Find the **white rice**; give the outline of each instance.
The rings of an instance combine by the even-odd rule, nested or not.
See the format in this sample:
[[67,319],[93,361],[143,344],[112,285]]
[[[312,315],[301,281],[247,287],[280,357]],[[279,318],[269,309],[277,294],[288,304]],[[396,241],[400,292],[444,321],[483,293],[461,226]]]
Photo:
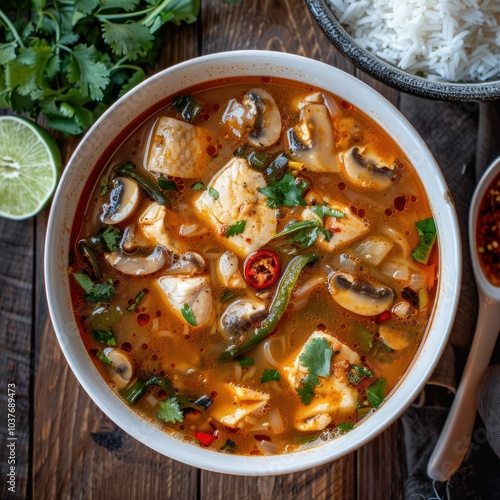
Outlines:
[[500,76],[500,0],[328,0],[335,16],[360,46],[389,63],[409,73],[420,75],[432,80],[455,82],[479,82],[496,79]]

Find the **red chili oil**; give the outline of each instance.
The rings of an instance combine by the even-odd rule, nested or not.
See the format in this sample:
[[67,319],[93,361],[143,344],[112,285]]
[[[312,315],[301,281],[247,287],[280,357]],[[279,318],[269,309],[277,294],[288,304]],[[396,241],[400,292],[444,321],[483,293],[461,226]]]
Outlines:
[[481,203],[477,221],[476,241],[480,264],[486,277],[493,286],[500,286],[500,172],[494,179],[487,189]]

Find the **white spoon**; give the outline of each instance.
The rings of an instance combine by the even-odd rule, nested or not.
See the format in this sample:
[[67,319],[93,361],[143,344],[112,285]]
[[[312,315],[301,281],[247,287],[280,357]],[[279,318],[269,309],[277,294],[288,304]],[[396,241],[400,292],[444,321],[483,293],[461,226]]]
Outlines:
[[476,240],[477,218],[480,205],[487,189],[500,171],[500,157],[486,171],[476,188],[471,204],[469,214],[469,242],[472,265],[478,289],[479,303],[477,324],[472,344],[459,386],[446,421],[429,462],[427,472],[431,479],[439,481],[446,481],[453,472],[459,468],[468,450],[476,414],[476,398],[478,386],[482,375],[488,366],[496,342],[500,327],[500,288],[489,282],[482,269],[478,257]]

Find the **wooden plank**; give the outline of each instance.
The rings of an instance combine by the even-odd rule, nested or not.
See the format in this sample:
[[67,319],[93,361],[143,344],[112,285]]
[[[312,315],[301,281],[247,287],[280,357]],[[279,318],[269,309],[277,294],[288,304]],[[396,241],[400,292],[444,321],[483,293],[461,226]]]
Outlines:
[[[21,498],[25,497],[27,486],[29,447],[30,383],[30,364],[32,317],[33,236],[34,232],[34,220],[20,221],[13,221],[0,217],[0,309],[0,378],[2,382],[0,401],[0,415],[2,443],[0,454],[0,473],[2,477],[0,484],[0,498],[16,497]],[[8,384],[14,384],[15,412],[10,414],[15,417],[15,427],[8,427]],[[15,467],[15,485],[7,484],[7,475],[11,466]],[[14,434],[7,433],[10,429]],[[14,490],[7,490],[13,486]]]

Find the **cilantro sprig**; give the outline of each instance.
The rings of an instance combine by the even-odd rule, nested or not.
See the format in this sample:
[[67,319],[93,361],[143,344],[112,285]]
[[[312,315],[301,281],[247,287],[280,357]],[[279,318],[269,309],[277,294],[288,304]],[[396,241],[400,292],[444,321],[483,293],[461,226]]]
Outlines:
[[333,350],[327,340],[323,337],[316,337],[306,344],[305,348],[299,358],[300,364],[310,372],[301,380],[301,387],[295,388],[298,394],[302,403],[308,406],[312,401],[315,389],[320,383],[319,377],[328,377],[330,374],[330,368]]
[[306,206],[306,203],[302,196],[303,191],[308,185],[307,183],[295,178],[291,173],[286,173],[283,177],[262,188],[258,188],[257,190],[268,198],[266,202],[267,206],[274,208],[278,208],[284,206],[290,207],[295,206]]
[[95,284],[88,275],[81,273],[74,273],[73,275],[75,279],[80,286],[85,292],[84,299],[88,302],[92,303],[103,302],[107,301],[114,295],[115,289],[111,284],[107,283],[99,283]]
[[107,107],[146,77],[145,68],[154,65],[160,42],[158,35],[161,26],[168,22],[194,22],[199,10],[200,0],[78,0],[71,2],[64,0],[47,0],[42,2],[21,1],[7,2],[0,11],[0,85],[0,108],[10,108],[17,113],[29,113],[33,118],[43,112],[49,126],[72,136],[86,131]]

